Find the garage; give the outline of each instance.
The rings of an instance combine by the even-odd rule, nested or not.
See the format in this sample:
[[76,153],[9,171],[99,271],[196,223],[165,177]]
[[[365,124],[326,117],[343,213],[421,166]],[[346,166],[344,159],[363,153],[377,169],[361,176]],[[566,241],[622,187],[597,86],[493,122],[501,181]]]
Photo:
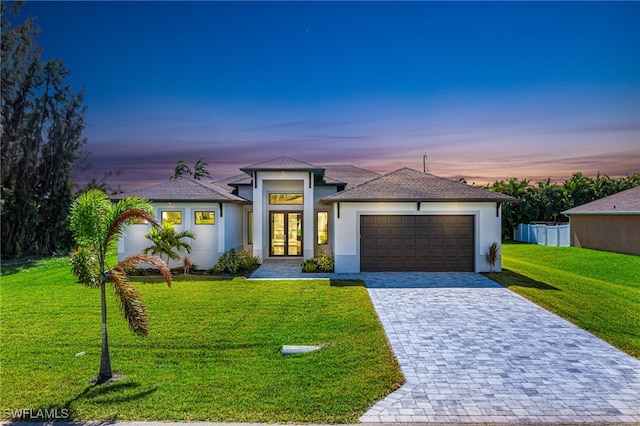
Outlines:
[[380,271],[455,271],[474,272],[474,215],[361,215],[360,220],[360,271]]

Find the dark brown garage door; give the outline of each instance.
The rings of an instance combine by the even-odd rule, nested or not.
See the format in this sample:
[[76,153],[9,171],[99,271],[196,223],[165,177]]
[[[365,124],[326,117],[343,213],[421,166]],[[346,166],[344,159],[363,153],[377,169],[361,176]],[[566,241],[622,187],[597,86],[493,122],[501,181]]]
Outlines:
[[360,267],[362,271],[474,271],[474,217],[466,215],[453,216],[435,215],[418,215],[412,216],[390,215],[385,216],[371,215],[361,217],[361,236]]

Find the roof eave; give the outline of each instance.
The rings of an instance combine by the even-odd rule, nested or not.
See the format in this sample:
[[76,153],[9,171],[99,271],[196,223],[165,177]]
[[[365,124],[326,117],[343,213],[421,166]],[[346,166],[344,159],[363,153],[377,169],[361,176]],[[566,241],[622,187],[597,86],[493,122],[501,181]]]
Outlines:
[[326,197],[320,200],[323,204],[329,204],[339,202],[488,202],[511,203],[521,202],[521,200],[515,199],[511,200],[499,199],[465,198],[445,199],[414,198],[394,199],[385,199],[381,198],[371,199],[339,199],[328,197]]
[[321,168],[285,168],[287,167],[281,168],[261,168],[245,167],[239,169],[250,177],[252,172],[258,172],[262,171],[267,172],[280,172],[284,171],[299,172],[306,172],[310,171],[315,172],[322,172],[325,170]]
[[588,211],[576,212],[566,211],[561,213],[568,216],[575,215],[640,215],[640,211]]

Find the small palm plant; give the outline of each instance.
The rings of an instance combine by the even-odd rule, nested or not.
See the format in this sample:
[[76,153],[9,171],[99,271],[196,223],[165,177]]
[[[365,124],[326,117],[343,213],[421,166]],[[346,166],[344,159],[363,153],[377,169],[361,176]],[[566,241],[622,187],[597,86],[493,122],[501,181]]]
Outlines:
[[100,190],[93,189],[79,196],[72,206],[70,218],[70,226],[75,239],[79,246],[72,256],[72,270],[80,282],[90,287],[99,287],[101,292],[102,348],[99,374],[95,384],[105,383],[113,377],[108,345],[107,326],[106,283],[111,282],[123,314],[131,330],[138,335],[144,336],[148,334],[148,317],[146,309],[137,290],[127,281],[126,270],[142,263],[150,264],[160,270],[168,285],[171,286],[171,273],[165,262],[157,256],[146,254],[140,254],[129,257],[112,267],[108,265],[107,254],[116,248],[118,240],[123,234],[126,226],[139,219],[145,219],[156,226],[160,226],[151,214],[153,209],[149,201],[136,197],[128,197],[113,205],[106,194]]
[[151,241],[153,245],[146,248],[142,252],[146,254],[150,253],[155,255],[167,257],[166,263],[169,264],[170,260],[179,260],[180,256],[179,251],[183,249],[188,253],[191,253],[191,245],[182,239],[188,238],[193,240],[196,238],[194,234],[187,230],[177,232],[171,223],[164,223],[161,228],[152,227],[145,237]]
[[484,257],[487,263],[489,264],[490,268],[490,272],[493,273],[495,269],[495,265],[498,259],[499,253],[499,247],[497,242],[493,242],[489,247],[487,251],[487,252],[484,253]]

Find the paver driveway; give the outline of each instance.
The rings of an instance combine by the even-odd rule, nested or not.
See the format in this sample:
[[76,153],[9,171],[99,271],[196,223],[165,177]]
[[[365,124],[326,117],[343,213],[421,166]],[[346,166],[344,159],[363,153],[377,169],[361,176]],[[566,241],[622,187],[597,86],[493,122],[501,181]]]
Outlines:
[[406,378],[406,384],[370,409],[360,420],[368,422],[640,422],[640,361],[621,352],[590,334],[482,276],[471,273],[371,273],[358,276],[367,282],[368,291]]

